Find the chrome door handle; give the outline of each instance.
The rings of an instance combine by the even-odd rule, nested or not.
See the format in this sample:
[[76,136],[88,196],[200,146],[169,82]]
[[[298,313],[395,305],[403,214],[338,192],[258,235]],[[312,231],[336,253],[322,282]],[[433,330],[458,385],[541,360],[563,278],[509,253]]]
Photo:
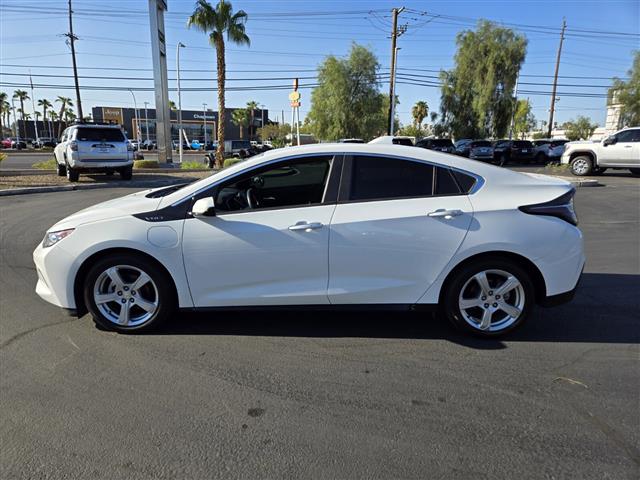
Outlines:
[[323,224],[319,222],[312,222],[300,221],[295,224],[288,227],[289,231],[309,231],[322,228]]
[[462,211],[457,209],[453,210],[442,209],[438,209],[436,210],[428,213],[427,216],[432,217],[450,219],[454,217],[462,215],[463,213]]

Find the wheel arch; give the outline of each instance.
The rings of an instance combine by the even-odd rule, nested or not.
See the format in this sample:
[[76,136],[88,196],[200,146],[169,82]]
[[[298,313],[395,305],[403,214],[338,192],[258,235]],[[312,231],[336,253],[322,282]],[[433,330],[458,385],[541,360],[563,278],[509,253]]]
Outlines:
[[97,261],[107,256],[115,254],[133,254],[142,257],[158,266],[168,277],[171,281],[171,287],[176,300],[178,299],[178,295],[176,282],[168,269],[156,258],[144,251],[126,247],[119,247],[115,248],[110,248],[98,251],[85,259],[82,263],[75,276],[73,293],[78,317],[80,317],[87,313],[87,308],[85,304],[83,292],[84,280],[91,266]]
[[570,153],[569,162],[571,162],[576,158],[580,156],[588,156],[594,163],[593,167],[596,167],[597,158],[596,153],[590,150],[579,150]]
[[525,270],[529,275],[534,287],[536,304],[546,298],[546,283],[542,274],[538,267],[529,259],[519,254],[513,252],[496,250],[476,254],[464,259],[451,269],[445,278],[440,289],[439,296],[439,303],[442,304],[443,298],[448,286],[457,272],[469,265],[478,261],[493,258],[507,259],[512,261]]

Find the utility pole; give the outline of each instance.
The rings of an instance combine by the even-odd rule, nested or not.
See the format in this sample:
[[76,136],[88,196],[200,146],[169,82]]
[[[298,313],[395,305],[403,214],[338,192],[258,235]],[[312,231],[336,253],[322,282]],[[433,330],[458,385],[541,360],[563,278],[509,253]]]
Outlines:
[[72,60],[74,76],[76,95],[77,118],[81,123],[83,120],[83,115],[81,102],[79,82],[78,78],[76,58],[75,49],[75,42],[77,39],[73,32],[72,15],[72,0],[68,0],[69,31],[67,34],[64,34],[68,39],[70,45],[72,56]]
[[149,131],[148,114],[147,107],[149,102],[144,101],[145,113],[145,119],[146,135],[147,147],[148,149],[149,141]]
[[560,40],[559,46],[557,54],[552,92],[550,111],[549,121],[548,126],[548,138],[551,138],[553,126],[554,115],[556,98],[557,82],[562,48],[566,26],[566,19],[563,18],[563,22],[561,31]]
[[519,74],[519,70],[518,72],[515,84],[514,99],[512,103],[512,110],[510,126],[509,135],[509,140],[512,140],[513,132],[514,130],[515,116],[518,103],[518,90]]
[[398,32],[397,22],[398,15],[406,8],[402,7],[403,8],[392,8],[392,19],[391,48],[391,66],[390,70],[389,109],[389,123],[388,134],[393,135],[394,120],[395,86],[396,58],[397,54],[396,46],[397,37],[403,33],[407,29],[402,27],[400,32]]

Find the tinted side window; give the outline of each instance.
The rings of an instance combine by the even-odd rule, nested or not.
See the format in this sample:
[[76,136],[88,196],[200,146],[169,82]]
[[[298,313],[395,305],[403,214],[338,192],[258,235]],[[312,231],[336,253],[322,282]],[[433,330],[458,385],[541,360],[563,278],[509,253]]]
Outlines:
[[462,193],[468,193],[472,189],[476,182],[475,178],[469,175],[462,173],[458,171],[452,170],[453,175],[461,189]]
[[353,160],[350,200],[390,199],[427,196],[431,196],[433,188],[433,166],[424,163],[398,159],[378,157],[355,156]]
[[459,194],[460,190],[450,170],[446,168],[440,167],[436,167],[436,184],[435,195],[452,195]]
[[231,212],[269,208],[280,208],[321,204],[332,157],[314,157],[285,162],[277,166],[267,167],[253,171],[224,183],[219,188],[215,199],[216,211]]
[[618,133],[616,137],[618,142],[640,142],[640,130],[629,130]]

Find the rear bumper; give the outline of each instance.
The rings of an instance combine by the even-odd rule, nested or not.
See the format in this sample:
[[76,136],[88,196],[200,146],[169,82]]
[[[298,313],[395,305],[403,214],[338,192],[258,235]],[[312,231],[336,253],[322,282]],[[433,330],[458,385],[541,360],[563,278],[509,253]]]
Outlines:
[[582,275],[584,268],[584,264],[579,275],[578,279],[574,288],[566,292],[554,295],[548,296],[541,300],[539,304],[544,307],[552,307],[564,304],[572,301],[579,286]]

